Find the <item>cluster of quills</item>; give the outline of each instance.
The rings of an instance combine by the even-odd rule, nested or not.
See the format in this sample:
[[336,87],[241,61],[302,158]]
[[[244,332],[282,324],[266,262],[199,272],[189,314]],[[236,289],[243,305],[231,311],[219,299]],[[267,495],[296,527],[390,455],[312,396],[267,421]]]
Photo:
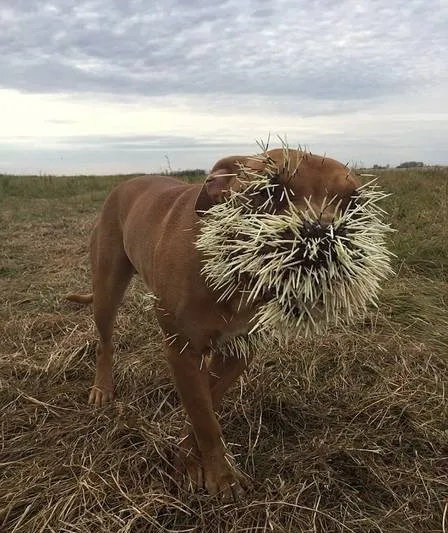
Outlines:
[[260,173],[242,165],[237,176],[241,185],[238,191],[231,190],[225,201],[209,209],[202,218],[197,246],[204,258],[202,272],[208,284],[219,296],[219,301],[227,301],[238,295],[243,306],[254,304],[257,308],[246,343],[262,341],[266,337],[281,333],[281,338],[324,332],[328,326],[348,323],[363,315],[370,303],[375,305],[381,281],[391,273],[390,260],[391,254],[385,246],[385,236],[391,229],[383,220],[384,212],[378,204],[387,195],[379,189],[374,180],[358,188],[346,209],[337,213],[330,225],[321,224],[321,216],[329,206],[335,207],[336,198],[325,199],[319,210],[311,208],[311,199],[305,199],[307,207],[301,211],[293,204],[293,192],[280,182],[276,165],[266,152],[260,156],[266,168]]

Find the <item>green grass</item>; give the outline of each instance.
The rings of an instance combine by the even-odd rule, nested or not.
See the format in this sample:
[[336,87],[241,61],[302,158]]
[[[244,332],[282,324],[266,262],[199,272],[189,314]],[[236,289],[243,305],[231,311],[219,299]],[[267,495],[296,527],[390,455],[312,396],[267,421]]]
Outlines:
[[[141,174],[114,175],[100,176],[93,175],[71,176],[54,176],[50,175],[36,176],[26,176],[4,175],[0,174],[0,197],[5,204],[10,198],[33,199],[63,199],[78,195],[84,196],[90,194],[104,195],[121,182]],[[201,177],[185,175],[182,179],[189,182],[201,179]]]
[[392,225],[397,231],[391,240],[391,245],[397,257],[399,262],[410,268],[446,279],[448,272],[448,168],[431,170],[388,171],[379,173],[379,182],[384,188],[392,193],[391,197],[386,200],[385,207],[390,214]]
[[26,176],[0,175],[0,195],[5,202],[7,198],[33,199],[38,198],[52,199],[55,198],[60,199],[70,197],[74,195],[83,195],[93,192],[105,192],[109,190],[120,182],[133,176],[132,175],[90,176],[72,176],[74,177],[45,175],[41,176]]
[[[0,174],[0,220],[4,223],[11,218],[12,211],[14,220],[37,220],[42,217],[56,219],[64,216],[68,207],[71,212],[88,213],[94,209],[98,209],[109,192],[118,184],[139,174],[98,176],[26,176],[4,175]],[[193,182],[202,177],[186,175],[181,178],[188,182]]]

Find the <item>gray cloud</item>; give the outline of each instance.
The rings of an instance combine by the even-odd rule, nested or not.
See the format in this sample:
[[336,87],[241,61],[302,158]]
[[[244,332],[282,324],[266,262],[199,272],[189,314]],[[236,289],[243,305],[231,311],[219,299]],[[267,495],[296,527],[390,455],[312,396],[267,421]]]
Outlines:
[[[222,143],[215,141],[203,143],[192,137],[185,137],[146,135],[131,136],[113,135],[108,136],[94,135],[92,136],[75,136],[65,140],[53,138],[51,147],[40,147],[31,141],[24,146],[16,143],[8,144],[0,144],[0,173],[34,174],[38,173],[55,174],[100,174],[161,172],[169,170],[192,169],[199,168],[208,169],[213,166],[214,162],[230,153],[254,153],[254,144],[242,144]],[[19,141],[28,141],[26,137],[22,136]]]
[[218,139],[199,139],[195,137],[182,136],[158,135],[73,135],[66,139],[56,137],[50,140],[53,146],[53,150],[60,146],[62,150],[68,146],[79,149],[135,151],[191,149],[196,150],[202,147],[209,148],[226,146],[227,148],[241,146],[237,144],[228,143],[224,144]]
[[[253,138],[266,137],[265,127],[303,136],[292,141],[310,145],[314,152],[327,152],[339,159],[393,164],[410,158],[431,162],[447,162],[446,148],[448,103],[448,3],[435,0],[314,0],[276,0],[166,0],[157,3],[144,0],[1,0],[0,5],[0,89],[15,89],[28,96],[10,97],[15,106],[8,115],[16,128],[4,127],[0,137],[1,171],[96,172],[159,170],[168,153],[175,169],[182,166],[209,168],[217,158],[230,153],[254,150]],[[143,124],[137,119],[140,112],[163,110],[165,114],[149,113]],[[127,120],[119,114],[134,108],[134,115]],[[235,138],[245,141],[247,134],[249,145],[233,144]],[[45,100],[45,111],[33,113]],[[32,101],[22,111],[19,102]],[[30,97],[30,92],[48,95]],[[114,120],[107,121],[109,109]],[[78,135],[90,131],[101,134]],[[8,103],[8,93],[2,101]]]
[[153,96],[168,95],[233,95],[242,104],[245,95],[272,96],[313,100],[358,101],[360,107],[363,101],[421,89],[439,79],[448,79],[446,52],[448,48],[448,8],[435,0],[400,0],[391,5],[388,0],[374,2],[347,0],[341,2],[281,0],[275,3],[256,0],[236,1],[165,0],[162,4],[136,0],[128,2],[99,0],[87,1],[62,0],[52,3],[38,3],[33,0],[3,0],[0,13],[5,23],[0,39],[0,86],[29,92],[100,93]]

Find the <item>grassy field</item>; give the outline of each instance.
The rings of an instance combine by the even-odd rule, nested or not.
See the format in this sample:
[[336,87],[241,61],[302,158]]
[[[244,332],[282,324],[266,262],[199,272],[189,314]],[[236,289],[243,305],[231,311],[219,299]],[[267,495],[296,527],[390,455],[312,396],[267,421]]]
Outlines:
[[170,466],[184,418],[164,361],[161,338],[140,280],[134,281],[119,314],[116,332],[116,364],[117,400],[102,410],[85,405],[93,378],[95,338],[91,309],[68,304],[63,297],[67,292],[89,290],[88,240],[92,224],[103,200],[112,187],[126,177],[0,177],[0,394],[1,416],[0,467],[0,529],[6,533],[69,532],[135,533],[140,532],[292,532],[427,533],[448,531],[447,501],[448,487],[448,170],[380,172],[380,184],[394,194],[385,202],[393,227],[398,230],[391,238],[397,276],[386,283],[379,307],[349,331],[337,331],[312,341],[299,341],[287,352],[260,353],[248,373],[224,400],[221,420],[229,446],[242,468],[254,479],[254,490],[242,501],[226,505],[205,495],[182,492],[172,486]]

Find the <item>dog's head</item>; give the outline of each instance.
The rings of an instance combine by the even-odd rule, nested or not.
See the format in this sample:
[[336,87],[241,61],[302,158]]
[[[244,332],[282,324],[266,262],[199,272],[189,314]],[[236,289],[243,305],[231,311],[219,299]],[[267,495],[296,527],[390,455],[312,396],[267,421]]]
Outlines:
[[385,247],[384,234],[390,229],[382,221],[382,210],[376,205],[385,195],[372,184],[361,185],[347,167],[332,159],[286,148],[267,151],[257,156],[233,156],[217,161],[197,198],[196,209],[203,220],[196,247],[203,253],[203,273],[210,286],[218,291],[220,300],[244,297],[247,303],[261,305],[253,331],[287,325],[291,329],[309,331],[339,320],[352,319],[366,308],[367,302],[375,302],[381,280],[390,272],[389,253]]
[[[337,211],[346,209],[360,184],[349,168],[333,159],[315,155],[297,150],[273,149],[260,155],[252,156],[231,156],[220,160],[215,164],[205,182],[197,199],[196,210],[200,217],[213,206],[225,201],[232,191],[238,192],[247,187],[251,180],[256,182],[260,176],[266,176],[272,185],[272,209],[277,213],[282,213],[288,204],[286,197],[301,211],[311,207],[317,212],[321,212],[321,206],[327,204],[325,210],[320,213],[322,223],[330,223]],[[252,189],[248,187],[248,196],[254,208],[266,202],[267,188]]]

